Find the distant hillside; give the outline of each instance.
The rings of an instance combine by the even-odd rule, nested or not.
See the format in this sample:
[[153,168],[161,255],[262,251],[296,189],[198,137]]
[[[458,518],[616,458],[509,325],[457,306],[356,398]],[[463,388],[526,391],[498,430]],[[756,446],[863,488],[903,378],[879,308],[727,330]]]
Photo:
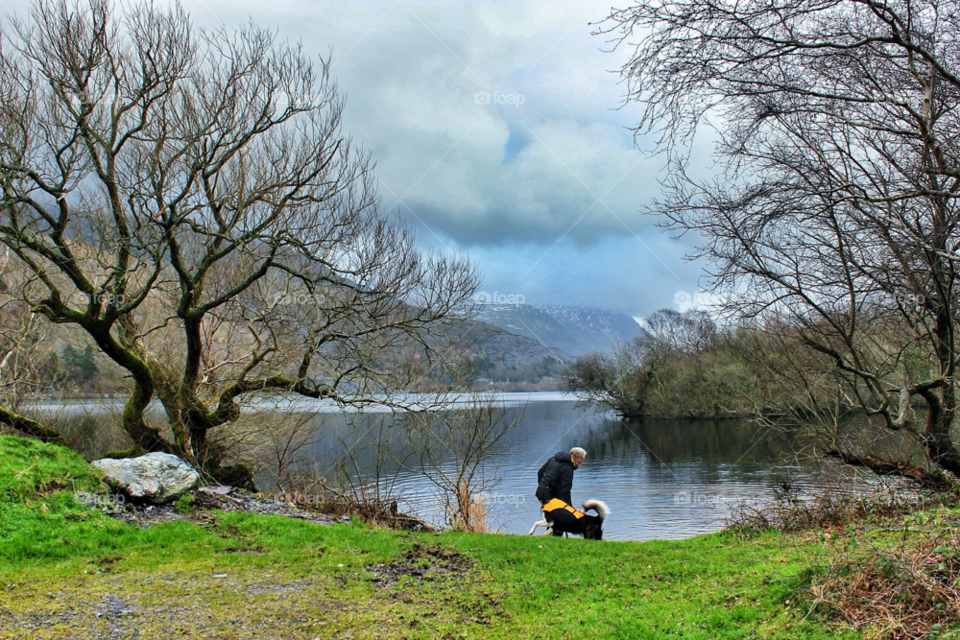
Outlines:
[[510,332],[498,326],[483,321],[478,318],[471,318],[454,324],[446,330],[446,337],[455,341],[472,353],[477,353],[483,350],[482,345],[492,338],[509,334]]
[[552,351],[559,357],[572,358],[591,351],[609,351],[616,341],[628,341],[640,334],[642,330],[638,323],[625,313],[579,307],[556,305],[537,306],[527,305],[487,304],[482,307],[477,319],[502,328],[512,333],[534,339]]
[[471,354],[473,370],[473,382],[487,389],[503,391],[554,391],[562,388],[561,376],[566,370],[568,362],[531,337],[513,334],[502,328],[473,318],[454,327],[452,337]]
[[473,354],[490,360],[491,362],[506,366],[524,366],[540,362],[546,359],[559,362],[563,360],[535,339],[513,333],[501,327],[483,321],[478,318],[473,318],[453,327],[453,337],[457,338],[460,344]]
[[558,363],[563,361],[551,352],[552,351],[529,337],[504,333],[493,337],[480,345],[484,356],[494,362],[507,366],[524,366],[548,360],[552,360]]

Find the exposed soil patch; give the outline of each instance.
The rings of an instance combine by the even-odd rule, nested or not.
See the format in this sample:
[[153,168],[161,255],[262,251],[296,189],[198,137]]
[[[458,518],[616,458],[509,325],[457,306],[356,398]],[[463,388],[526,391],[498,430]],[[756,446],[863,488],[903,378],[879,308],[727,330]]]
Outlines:
[[427,546],[418,542],[395,563],[380,563],[367,566],[368,570],[374,574],[372,581],[382,590],[395,586],[403,576],[411,577],[420,582],[452,577],[462,577],[470,567],[471,561],[454,550],[437,546]]
[[261,555],[264,551],[263,545],[258,545],[255,547],[249,548],[245,548],[233,547],[222,550],[221,553],[236,554]]

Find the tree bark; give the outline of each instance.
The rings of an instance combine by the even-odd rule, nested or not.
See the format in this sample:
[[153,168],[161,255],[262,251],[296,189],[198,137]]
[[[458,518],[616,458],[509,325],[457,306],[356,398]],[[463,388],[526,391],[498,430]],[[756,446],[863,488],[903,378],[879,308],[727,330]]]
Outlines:
[[45,442],[64,445],[66,444],[58,432],[49,428],[37,421],[15,413],[0,406],[0,422],[25,435],[36,438]]
[[869,454],[855,455],[848,452],[843,452],[837,449],[825,452],[826,456],[836,458],[848,465],[867,468],[878,475],[902,477],[915,481],[922,487],[936,491],[943,492],[956,488],[957,484],[939,471],[931,471],[903,462],[896,462],[885,460]]

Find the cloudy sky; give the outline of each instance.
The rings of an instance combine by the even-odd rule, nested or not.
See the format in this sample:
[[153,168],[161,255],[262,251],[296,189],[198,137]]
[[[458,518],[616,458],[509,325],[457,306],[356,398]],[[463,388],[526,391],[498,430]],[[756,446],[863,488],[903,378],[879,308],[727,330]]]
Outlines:
[[[610,0],[500,2],[387,0],[319,1],[184,0],[184,4],[199,25],[235,24],[251,18],[260,25],[275,27],[282,38],[302,42],[309,53],[333,55],[333,72],[347,100],[345,127],[375,158],[383,206],[416,223],[424,247],[464,252],[483,269],[485,292],[524,296],[528,303],[581,305],[621,310],[638,317],[673,303],[678,292],[696,290],[703,266],[682,261],[690,247],[669,237],[638,211],[658,190],[662,159],[650,158],[636,148],[630,127],[639,118],[636,105],[621,106],[624,89],[614,72],[625,60],[626,51],[610,52],[604,37],[591,34],[609,12]],[[5,10],[22,9],[23,2],[6,2]]]

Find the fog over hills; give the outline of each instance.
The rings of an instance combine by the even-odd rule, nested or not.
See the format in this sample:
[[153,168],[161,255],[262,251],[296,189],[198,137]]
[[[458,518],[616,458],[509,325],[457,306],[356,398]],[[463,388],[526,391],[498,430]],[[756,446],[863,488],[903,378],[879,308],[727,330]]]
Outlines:
[[512,333],[534,339],[562,358],[572,358],[591,351],[609,351],[616,341],[628,341],[641,333],[642,329],[634,319],[625,313],[581,307],[560,305],[492,304],[484,304],[478,315],[478,319],[502,328]]

